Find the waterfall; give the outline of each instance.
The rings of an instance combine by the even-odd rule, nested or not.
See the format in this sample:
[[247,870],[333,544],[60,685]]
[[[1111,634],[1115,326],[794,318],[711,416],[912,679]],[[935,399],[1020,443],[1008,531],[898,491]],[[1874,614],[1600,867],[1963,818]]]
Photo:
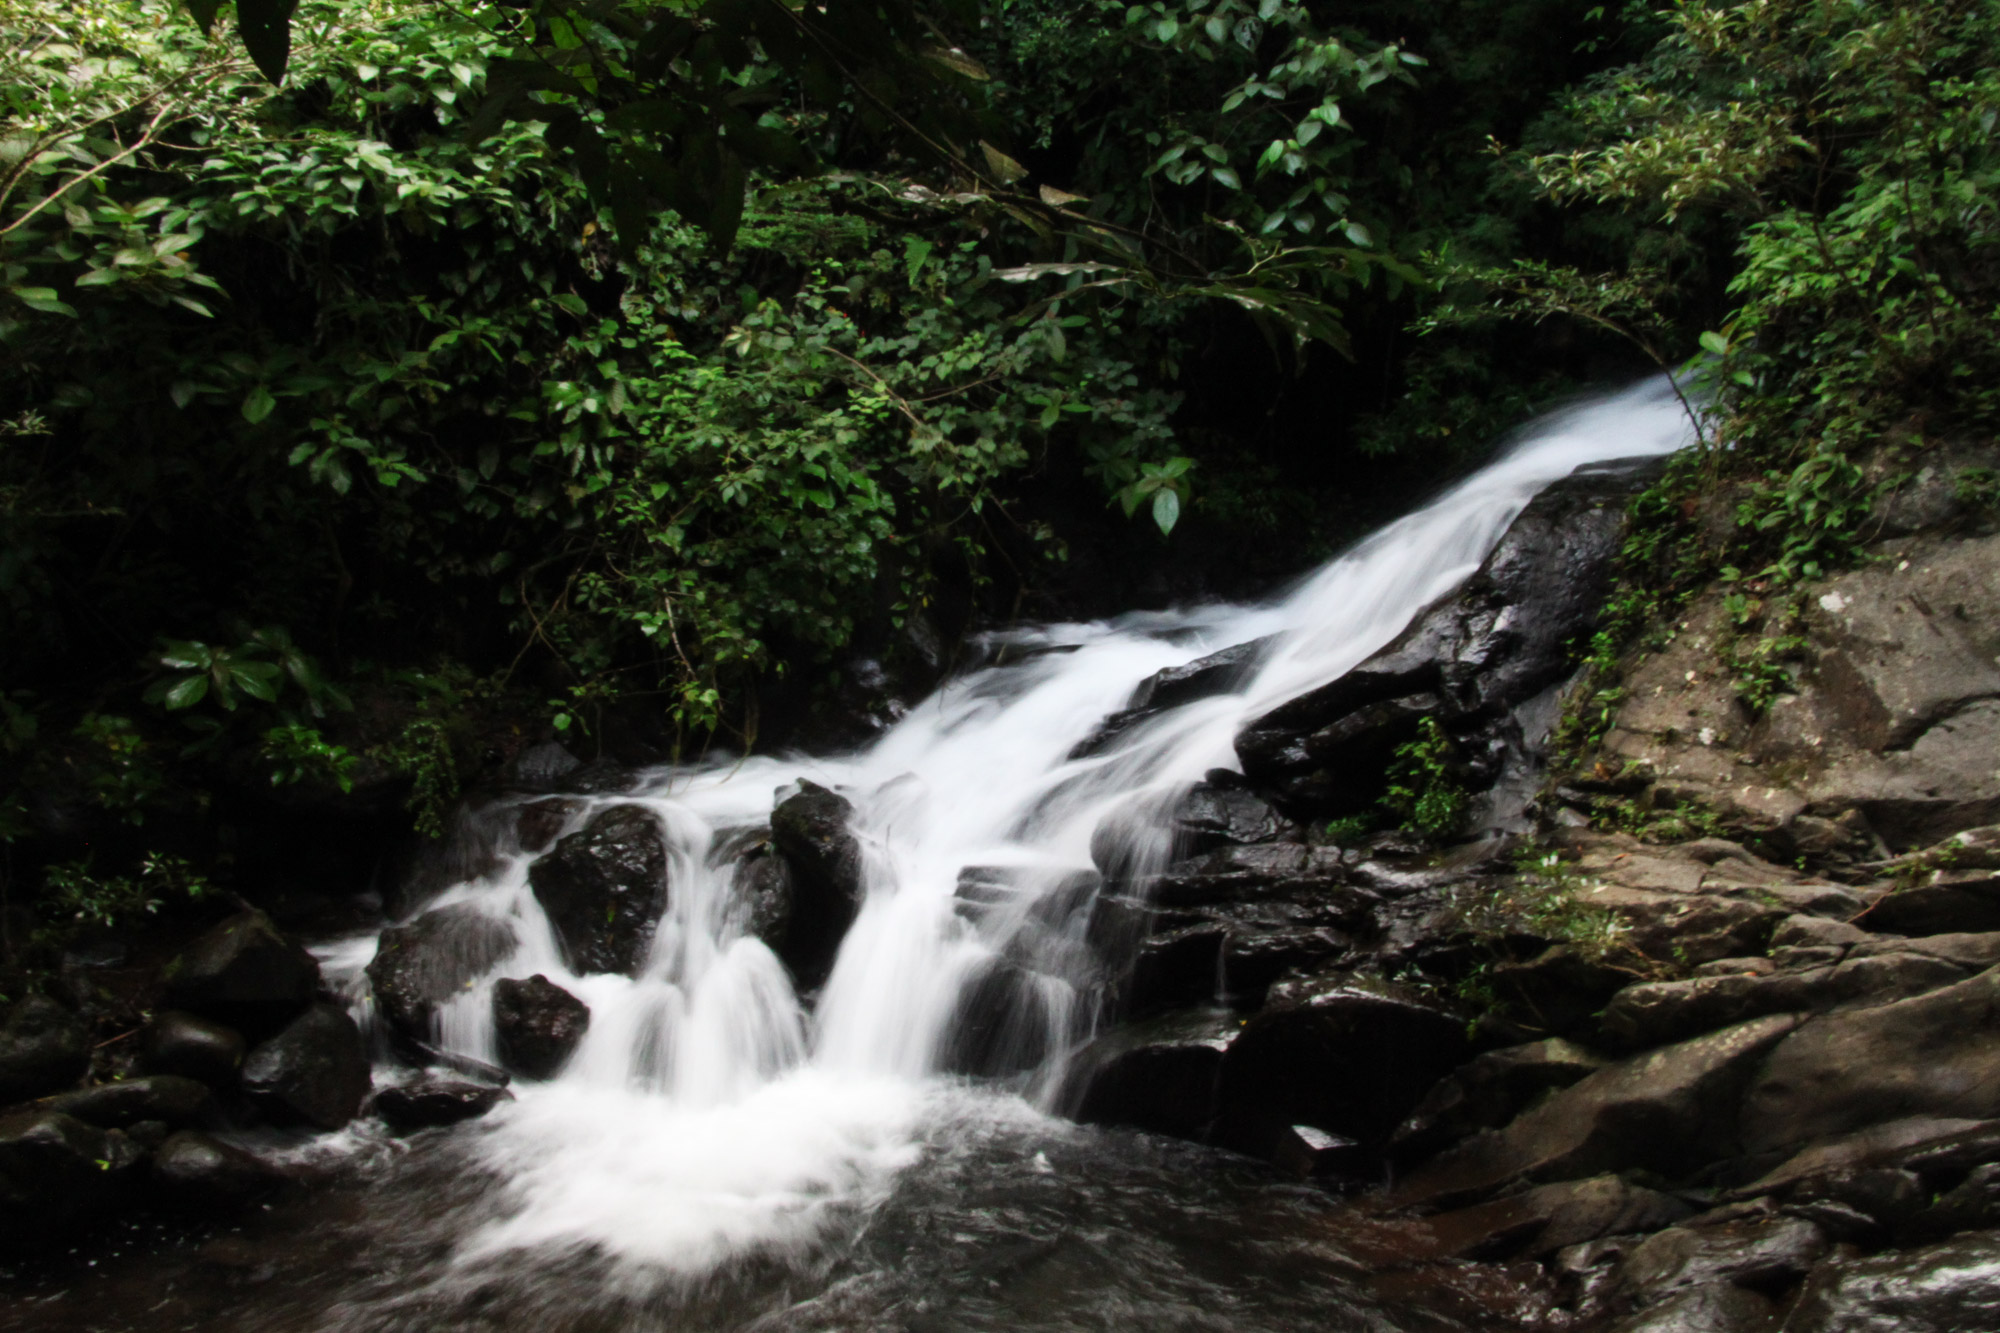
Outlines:
[[[949,681],[865,750],[844,756],[724,759],[651,772],[637,791],[581,799],[570,830],[611,804],[639,804],[658,817],[667,848],[669,901],[637,976],[571,973],[527,880],[532,855],[505,853],[493,874],[455,886],[430,906],[464,903],[511,925],[518,949],[441,1012],[437,1037],[447,1050],[494,1060],[491,990],[497,979],[543,974],[588,1003],[593,1018],[581,1047],[554,1081],[516,1083],[517,1100],[479,1126],[476,1151],[503,1184],[497,1209],[462,1241],[462,1263],[500,1263],[521,1247],[626,1260],[625,1272],[698,1277],[734,1256],[803,1254],[834,1220],[867,1207],[922,1150],[924,1127],[947,1115],[1026,1113],[1019,1098],[1047,1107],[1068,1056],[1099,1022],[1105,959],[1087,936],[1092,896],[1106,866],[1131,879],[1166,863],[1169,810],[1209,770],[1235,768],[1233,740],[1245,721],[1346,671],[1391,640],[1416,613],[1467,578],[1539,489],[1587,464],[1673,452],[1692,438],[1680,401],[1662,381],[1559,412],[1525,429],[1491,465],[1358,544],[1265,605],[1203,607],[1009,631],[988,640],[996,662]],[[814,1007],[803,1006],[778,958],[751,933],[732,889],[735,852],[801,778],[838,791],[853,803],[867,892]],[[1256,639],[1265,647],[1235,691],[1164,709],[1093,745],[1101,726],[1150,675]],[[990,1042],[1019,1073],[1004,1097],[947,1078],[969,1000],[1004,966],[1008,1009]]]

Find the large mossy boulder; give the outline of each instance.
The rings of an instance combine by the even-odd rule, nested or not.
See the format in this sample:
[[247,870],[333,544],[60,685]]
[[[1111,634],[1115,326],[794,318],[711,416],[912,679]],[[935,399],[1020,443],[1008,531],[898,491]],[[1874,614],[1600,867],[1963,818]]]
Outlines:
[[303,1123],[324,1130],[338,1130],[354,1118],[370,1088],[370,1068],[366,1047],[358,1027],[344,1009],[328,1003],[316,1003],[277,1034],[251,1050],[242,1070],[241,1087],[254,1103],[280,1123]]
[[668,902],[667,861],[658,820],[641,806],[620,804],[594,817],[582,829],[563,838],[530,868],[530,885],[554,929],[569,966],[578,973],[634,973],[643,964],[657,923]]
[[309,952],[282,934],[264,912],[252,911],[234,915],[198,937],[162,972],[168,1004],[237,1029],[253,1039],[280,1030],[316,998],[320,979],[318,964]]
[[167,1010],[155,1014],[140,1035],[140,1064],[147,1072],[194,1079],[218,1089],[235,1084],[248,1048],[243,1036],[232,1028],[183,1011]]
[[30,996],[16,1002],[0,1022],[0,1106],[58,1091],[75,1083],[86,1073],[90,1062],[90,1035],[87,1025],[63,1006],[43,996]]
[[518,944],[513,928],[467,903],[427,911],[413,922],[383,930],[376,955],[366,969],[379,1014],[396,1031],[426,1042],[434,1036],[436,1011],[511,954]]
[[780,955],[803,989],[819,985],[831,970],[841,939],[857,914],[864,895],[861,847],[852,829],[855,808],[844,796],[803,779],[799,791],[774,808],[771,824],[773,845],[790,866],[791,914]]

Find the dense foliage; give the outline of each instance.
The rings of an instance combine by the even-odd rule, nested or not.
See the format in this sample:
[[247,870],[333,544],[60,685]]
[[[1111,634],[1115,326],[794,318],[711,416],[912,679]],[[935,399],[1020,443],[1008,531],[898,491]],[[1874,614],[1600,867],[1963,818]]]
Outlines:
[[[1878,435],[1990,429],[1993,388],[1994,6],[1778,0],[1611,10],[1540,0],[1329,6],[1294,0],[697,1],[449,6],[406,0],[179,6],[166,0],[0,1],[0,358],[0,824],[14,877],[130,902],[166,855],[218,866],[228,805],[253,792],[396,790],[431,830],[461,781],[539,732],[635,732],[656,749],[757,739],[760,703],[818,682],[855,647],[915,667],[979,615],[1005,616],[1079,549],[1138,568],[1192,551],[1211,564],[1275,577],[1473,456],[1477,442],[1580,381],[1696,356],[1711,448],[1650,499],[1623,611],[1598,649],[1606,663],[1664,586],[1732,563],[1769,582],[1811,572],[1852,545],[1870,497],[1856,454]],[[1742,539],[1697,551],[1684,499],[1731,476],[1745,480]]]

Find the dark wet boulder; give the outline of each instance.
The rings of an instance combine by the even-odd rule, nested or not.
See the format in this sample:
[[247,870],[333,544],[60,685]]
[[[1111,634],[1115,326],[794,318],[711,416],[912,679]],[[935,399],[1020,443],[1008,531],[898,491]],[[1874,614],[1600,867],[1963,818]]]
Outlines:
[[1798,1025],[1794,1016],[1773,1016],[1617,1062],[1550,1096],[1501,1129],[1478,1134],[1418,1169],[1396,1187],[1393,1197],[1400,1203],[1467,1198],[1520,1180],[1558,1180],[1639,1168],[1675,1175],[1738,1153],[1738,1109],[1743,1090],[1768,1052]]
[[453,1124],[485,1115],[502,1101],[512,1100],[512,1094],[503,1087],[483,1083],[431,1078],[421,1078],[410,1082],[386,1087],[378,1092],[373,1101],[374,1110],[386,1124],[400,1132]]
[[1747,1094],[1744,1109],[1744,1137],[1751,1151],[1776,1150],[1909,1116],[2000,1117],[2000,1011],[2000,967],[1942,989],[1889,1004],[1827,1014],[1811,1019],[1777,1046]]
[[1445,1077],[1428,1092],[1397,1129],[1392,1141],[1400,1155],[1430,1152],[1482,1130],[1500,1128],[1545,1095],[1570,1086],[1606,1066],[1606,1058],[1564,1039],[1554,1038],[1482,1053]]
[[1052,1053],[1051,1042],[1063,1038],[1054,1026],[1075,998],[1068,983],[1003,957],[988,961],[963,989],[948,1029],[952,1035],[942,1065],[947,1072],[990,1077],[1007,1076],[1035,1068]]
[[1310,847],[1295,843],[1270,843],[1253,846],[1230,846],[1169,866],[1164,872],[1135,886],[1143,897],[1164,907],[1185,908],[1276,897],[1309,899],[1338,913],[1348,925],[1366,920],[1381,900],[1377,893],[1353,882],[1341,849],[1330,847]]
[[[1318,808],[1360,807],[1378,796],[1382,766],[1397,745],[1414,735],[1419,718],[1436,716],[1455,734],[1473,741],[1512,710],[1563,679],[1572,669],[1567,644],[1592,626],[1601,605],[1611,558],[1622,536],[1632,472],[1576,475],[1545,490],[1517,518],[1479,569],[1461,588],[1418,615],[1401,635],[1343,676],[1252,720],[1236,740],[1244,774],[1286,793],[1296,805]],[[1501,765],[1487,764],[1474,785],[1497,778]]]
[[1504,1198],[1425,1218],[1422,1257],[1485,1260],[1516,1257],[1539,1259],[1565,1248],[1610,1235],[1653,1231],[1687,1218],[1694,1210],[1673,1196],[1630,1184],[1611,1174],[1578,1181],[1539,1186]]
[[1176,809],[1173,820],[1174,844],[1187,855],[1197,855],[1224,847],[1271,842],[1287,830],[1287,823],[1265,799],[1240,786],[1225,786],[1204,782],[1191,789]]
[[559,742],[551,740],[524,747],[507,767],[505,779],[509,785],[533,791],[554,789],[572,774],[583,767],[583,762]]
[[0,1239],[26,1244],[61,1239],[102,1215],[115,1201],[120,1175],[108,1169],[117,1153],[111,1133],[59,1112],[31,1111],[0,1118]]
[[341,1128],[354,1118],[369,1090],[371,1079],[366,1047],[358,1027],[344,1009],[329,1003],[316,1003],[276,1035],[254,1047],[245,1060],[240,1085],[252,1101],[275,1120],[286,1123],[304,1123],[327,1131]]
[[492,992],[496,1042],[501,1060],[510,1069],[532,1079],[552,1079],[580,1043],[591,1021],[588,1005],[538,973],[525,980],[505,979],[496,983]]
[[772,844],[791,866],[792,916],[780,955],[804,989],[818,985],[830,971],[842,938],[858,912],[864,894],[861,848],[851,826],[855,811],[848,799],[813,782],[801,780],[800,791],[779,803],[772,813]]
[[2000,1230],[1968,1233],[1935,1245],[1824,1264],[1813,1274],[1783,1327],[1785,1333],[1963,1333],[2000,1328]]
[[431,910],[407,924],[389,927],[382,932],[376,954],[365,969],[379,1014],[396,1031],[425,1040],[433,1038],[437,1010],[514,952],[518,942],[513,928],[466,903]]
[[1273,986],[1264,1009],[1251,1019],[1223,1057],[1217,1139],[1243,1151],[1263,1155],[1283,1128],[1301,1124],[1379,1147],[1429,1088],[1470,1054],[1465,1018],[1420,995],[1384,983],[1334,976]]
[[1829,1249],[1827,1237],[1814,1223],[1794,1216],[1754,1214],[1733,1220],[1671,1227],[1650,1236],[1628,1250],[1615,1278],[1636,1304],[1649,1304],[1682,1290],[1721,1283],[1780,1293],[1797,1284]]
[[182,1131],[167,1138],[153,1154],[150,1177],[156,1199],[164,1206],[181,1211],[225,1215],[275,1191],[286,1181],[283,1173],[248,1152],[200,1132]]
[[319,970],[316,960],[298,944],[284,936],[264,913],[251,910],[226,919],[197,938],[162,973],[169,1005],[233,1027],[252,1039],[277,1031],[311,1003],[319,990]]
[[1213,1127],[1223,1057],[1245,1021],[1229,1010],[1204,1009],[1174,1014],[1116,1028],[1098,1037],[1077,1056],[1071,1075],[1072,1086],[1079,1088],[1074,1116],[1083,1123],[1118,1124],[1200,1141]]
[[557,839],[572,818],[585,807],[582,801],[559,797],[530,802],[521,806],[515,822],[515,839],[521,851],[532,854],[544,851]]
[[738,860],[732,876],[732,889],[735,901],[734,910],[741,914],[743,932],[761,940],[775,952],[783,956],[791,923],[794,893],[790,863],[767,844]]
[[176,1075],[197,1080],[217,1089],[234,1085],[248,1048],[242,1035],[234,1029],[177,1009],[156,1013],[140,1035],[140,1064],[150,1073]]
[[1102,752],[1116,739],[1138,723],[1165,711],[1201,699],[1232,693],[1245,687],[1276,641],[1275,635],[1232,646],[1176,667],[1165,668],[1140,682],[1122,710],[1108,716],[1092,735],[1072,749],[1069,758],[1082,758]]
[[17,1001],[0,1022],[0,1105],[29,1099],[73,1085],[86,1073],[90,1062],[90,1036],[88,1027],[65,1007],[43,996],[30,996]]
[[1647,1307],[1615,1325],[1610,1333],[1770,1333],[1774,1312],[1773,1302],[1756,1292],[1725,1282],[1686,1290]]
[[656,923],[667,905],[667,857],[656,817],[639,806],[622,804],[593,817],[584,828],[565,837],[530,867],[530,885],[555,931],[569,965],[579,973],[633,973],[644,962]]
[[213,1127],[220,1123],[222,1113],[209,1086],[191,1078],[162,1074],[119,1080],[47,1098],[36,1104],[36,1109],[55,1111],[102,1128],[124,1128],[146,1121],[159,1121],[173,1127]]

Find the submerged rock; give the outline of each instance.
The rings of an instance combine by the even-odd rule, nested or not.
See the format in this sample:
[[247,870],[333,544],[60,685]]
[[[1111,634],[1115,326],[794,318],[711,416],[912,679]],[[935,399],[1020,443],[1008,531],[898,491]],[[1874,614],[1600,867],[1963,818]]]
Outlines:
[[569,965],[578,973],[633,973],[644,960],[656,924],[667,903],[667,857],[656,818],[640,806],[616,806],[593,818],[584,828],[561,839],[554,849],[533,863],[529,875],[531,887],[555,931]]
[[1829,1263],[1815,1272],[1785,1324],[1785,1333],[1962,1333],[2000,1327],[2000,1231],[1973,1232],[1927,1247]]
[[88,1070],[90,1059],[90,1033],[85,1024],[62,1005],[42,996],[29,996],[15,1002],[0,1025],[0,1105],[33,1098],[75,1084]]
[[858,912],[863,894],[861,848],[851,828],[855,808],[845,797],[809,781],[800,780],[800,791],[775,806],[771,824],[773,845],[790,866],[791,916],[780,955],[804,990],[822,983],[830,970],[844,934]]
[[515,1072],[534,1079],[552,1079],[581,1042],[591,1020],[588,1005],[538,973],[526,980],[504,979],[496,983],[492,992],[496,1043],[502,1063]]
[[314,1000],[320,983],[317,961],[295,942],[284,936],[263,912],[250,911],[226,919],[196,939],[163,972],[168,1002],[174,1007],[226,1024],[254,1038],[276,1032]]
[[234,1029],[183,1011],[168,1010],[155,1014],[140,1036],[140,1064],[151,1073],[177,1075],[198,1080],[216,1089],[234,1085],[248,1048],[242,1035]]
[[255,1047],[246,1059],[241,1078],[242,1088],[255,1104],[280,1122],[303,1122],[324,1130],[339,1130],[356,1116],[371,1084],[370,1067],[361,1033],[345,1010],[330,1003],[316,1003],[276,1035]]
[[366,971],[380,1014],[395,1030],[424,1041],[433,1038],[437,1010],[514,952],[518,942],[512,928],[468,903],[430,910],[410,923],[385,929]]

